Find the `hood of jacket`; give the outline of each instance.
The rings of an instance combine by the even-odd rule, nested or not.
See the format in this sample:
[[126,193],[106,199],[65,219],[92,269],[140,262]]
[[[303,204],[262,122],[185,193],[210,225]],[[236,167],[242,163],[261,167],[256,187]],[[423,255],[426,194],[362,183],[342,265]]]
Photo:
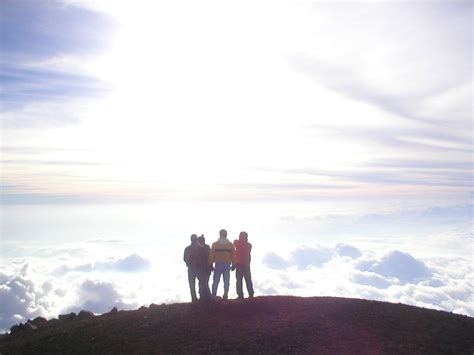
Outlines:
[[231,242],[226,238],[228,237],[220,237],[217,242],[221,244],[227,244]]

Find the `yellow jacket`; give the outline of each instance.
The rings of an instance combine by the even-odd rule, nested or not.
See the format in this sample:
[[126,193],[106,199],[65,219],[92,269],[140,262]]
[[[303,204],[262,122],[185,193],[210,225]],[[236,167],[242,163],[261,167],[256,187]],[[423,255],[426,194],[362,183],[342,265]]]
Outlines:
[[227,262],[234,263],[235,253],[235,249],[233,244],[226,238],[221,238],[212,244],[211,250],[209,254],[209,262],[211,265],[215,262]]

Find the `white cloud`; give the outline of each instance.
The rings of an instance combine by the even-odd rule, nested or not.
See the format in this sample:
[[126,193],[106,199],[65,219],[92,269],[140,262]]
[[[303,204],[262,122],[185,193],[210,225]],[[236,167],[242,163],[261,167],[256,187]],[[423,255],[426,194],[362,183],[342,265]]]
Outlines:
[[288,260],[274,253],[269,253],[264,256],[263,263],[274,269],[283,269],[292,266],[296,266],[300,269],[304,269],[313,266],[321,267],[325,263],[331,260],[335,251],[332,249],[320,246],[314,248],[306,246],[303,246],[293,250],[290,254]]
[[[299,250],[307,250],[302,255],[308,258],[301,263],[307,267],[302,268],[290,263],[277,253],[271,252],[265,255],[262,260],[264,267],[253,274],[257,274],[256,291],[265,294],[290,294],[302,296],[328,295],[335,296],[361,298],[392,302],[399,302],[424,307],[446,310],[474,316],[473,298],[474,290],[473,283],[474,271],[469,261],[464,258],[428,258],[420,259],[408,253],[397,250],[376,253],[367,251],[362,254],[355,252],[351,257],[338,254],[342,244],[336,244],[331,254],[329,247],[297,248],[289,255],[297,255]],[[327,250],[325,255],[332,255],[331,259],[321,264],[320,250]],[[345,250],[355,251],[359,248],[343,243]]]
[[66,308],[63,312],[78,312],[81,310],[87,310],[96,313],[104,313],[110,311],[113,307],[117,307],[119,309],[131,309],[137,307],[137,303],[125,303],[123,300],[124,296],[120,294],[115,285],[111,282],[105,282],[90,280],[86,280],[77,288],[77,297],[75,303]]
[[362,271],[369,271],[388,278],[396,278],[403,283],[415,282],[415,283],[428,278],[433,274],[423,262],[416,259],[408,253],[404,253],[396,250],[391,252],[380,259],[375,259],[371,258],[359,260],[355,267]]
[[265,255],[262,261],[264,264],[273,269],[283,269],[289,266],[289,264],[287,260],[286,260],[282,257],[276,254],[277,253],[270,252]]
[[36,317],[45,313],[44,297],[48,294],[47,289],[42,289],[32,281],[20,275],[13,277],[9,277],[5,275],[1,275],[2,282],[0,285],[0,329],[7,329],[14,324],[27,319]]
[[121,259],[120,259],[111,263],[103,265],[103,267],[108,268],[110,267],[119,271],[126,272],[138,272],[150,270],[151,266],[151,262],[147,259],[140,256],[141,255],[133,254]]
[[[50,318],[71,309],[85,308],[95,312],[104,312],[109,305],[121,308],[128,308],[136,306],[134,299],[130,300],[130,293],[125,286],[130,285],[134,289],[133,283],[122,279],[119,275],[129,275],[132,280],[143,271],[149,271],[152,266],[149,260],[137,254],[126,255],[121,258],[109,258],[108,252],[114,254],[109,242],[104,245],[84,242],[47,247],[43,244],[35,244],[23,243],[21,251],[13,253],[7,252],[5,256],[5,263],[1,263],[0,281],[0,330],[5,331],[14,324],[41,316]],[[69,265],[86,265],[83,260],[91,260],[88,272],[58,273],[57,270],[71,268]],[[117,275],[111,278],[106,275]],[[9,244],[4,244],[7,250]],[[93,269],[97,266],[98,270]]]
[[351,245],[347,245],[342,243],[337,245],[336,246],[335,251],[337,252],[339,256],[343,257],[346,256],[352,258],[357,258],[361,256],[362,256],[362,252],[357,248]]
[[[131,246],[127,248],[133,254],[110,258],[124,243],[85,243],[77,245],[65,245],[60,248],[65,251],[64,256],[42,257],[11,257],[7,266],[3,265],[4,272],[0,273],[0,329],[5,331],[14,324],[40,315],[49,318],[71,311],[77,312],[83,309],[98,313],[108,312],[114,306],[120,309],[132,309],[144,304],[157,303],[188,302],[190,298],[186,275],[186,269],[180,258],[182,250],[171,248],[157,255],[158,248],[141,247],[154,250],[148,255]],[[423,258],[396,249],[374,252],[358,249],[357,244],[337,243],[333,245],[297,246],[286,250],[286,254],[269,250],[261,255],[253,254],[252,271],[256,295],[334,296],[371,299],[392,302],[397,302],[473,315],[474,309],[472,301],[474,274],[472,266],[466,258],[431,257]],[[232,274],[230,297],[235,297],[234,274]],[[72,270],[66,273],[56,273],[65,264]],[[86,249],[79,254],[66,252],[78,248]],[[155,255],[153,264],[148,268],[150,255]],[[83,266],[83,270],[75,270],[70,265]],[[29,248],[32,255],[36,254],[34,248]],[[168,258],[169,253],[177,256]],[[133,272],[115,272],[124,270]]]
[[315,248],[304,246],[297,249],[293,250],[290,256],[289,262],[291,265],[295,265],[300,269],[309,268],[307,267],[314,266],[319,267],[323,266],[326,262],[330,261],[334,254],[334,250],[329,248],[319,246]]
[[132,273],[149,271],[152,266],[151,262],[146,258],[144,258],[137,254],[131,254],[131,255],[118,259],[106,261],[98,261],[94,263],[89,263],[77,265],[72,267],[64,265],[57,270],[58,274],[74,271],[90,272],[94,271],[111,272],[119,272]]
[[397,280],[393,280],[388,279],[383,276],[373,272],[358,272],[354,271],[352,274],[352,278],[353,282],[362,285],[366,285],[371,286],[382,289],[385,289],[392,285],[397,283]]
[[[59,100],[64,101],[64,98],[60,98],[53,102],[36,102],[28,103],[18,109],[2,113],[2,120],[5,128],[17,128],[62,127],[66,126],[77,125],[83,117],[85,109],[84,101],[78,100],[74,98],[70,100],[65,104]],[[9,131],[13,135],[17,134],[13,131]]]

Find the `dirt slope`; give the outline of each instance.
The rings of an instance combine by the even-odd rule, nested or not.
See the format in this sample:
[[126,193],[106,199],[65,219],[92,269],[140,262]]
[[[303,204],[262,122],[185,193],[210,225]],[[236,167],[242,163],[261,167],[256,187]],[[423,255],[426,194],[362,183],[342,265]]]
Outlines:
[[98,316],[84,315],[83,320],[79,318],[37,322],[37,327],[24,327],[12,334],[0,336],[0,351],[1,355],[23,353],[103,353],[126,354],[164,353],[242,353],[375,354],[474,354],[474,318],[410,306],[363,300],[325,297],[304,298],[280,296],[273,296],[241,301],[232,300],[225,303],[208,305],[178,304],[144,307],[138,310],[113,312]]

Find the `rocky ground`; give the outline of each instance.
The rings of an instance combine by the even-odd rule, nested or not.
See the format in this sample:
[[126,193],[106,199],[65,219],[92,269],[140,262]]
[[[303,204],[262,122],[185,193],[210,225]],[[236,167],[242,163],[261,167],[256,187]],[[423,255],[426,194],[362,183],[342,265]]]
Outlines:
[[49,321],[39,318],[12,329],[11,333],[0,336],[0,354],[82,353],[138,354],[155,353],[169,354],[180,353],[206,354],[237,353],[277,354],[281,353],[304,354],[474,354],[474,318],[454,314],[404,305],[363,300],[325,297],[304,298],[280,296],[270,296],[241,301],[234,300],[206,305],[185,303],[144,307],[134,311],[114,311],[98,316],[86,312],[61,316]]

